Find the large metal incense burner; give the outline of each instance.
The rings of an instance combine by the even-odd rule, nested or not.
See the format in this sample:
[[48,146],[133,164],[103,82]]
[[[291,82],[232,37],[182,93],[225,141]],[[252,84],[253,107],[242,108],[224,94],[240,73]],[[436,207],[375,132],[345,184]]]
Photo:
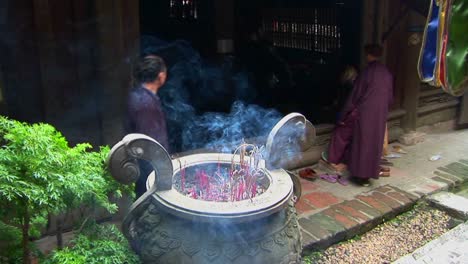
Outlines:
[[114,178],[120,182],[128,184],[136,181],[139,176],[138,158],[149,161],[154,169],[147,179],[147,192],[134,202],[123,222],[122,229],[127,238],[144,263],[300,263],[302,246],[300,233],[294,204],[298,199],[296,190],[301,188],[294,185],[291,175],[281,168],[282,163],[293,157],[291,153],[299,153],[309,146],[315,135],[315,130],[310,122],[301,114],[293,113],[281,119],[272,130],[267,141],[265,159],[240,154],[206,153],[189,155],[172,159],[164,148],[156,141],[141,134],[131,134],[126,136],[112,148],[108,161],[109,168]]

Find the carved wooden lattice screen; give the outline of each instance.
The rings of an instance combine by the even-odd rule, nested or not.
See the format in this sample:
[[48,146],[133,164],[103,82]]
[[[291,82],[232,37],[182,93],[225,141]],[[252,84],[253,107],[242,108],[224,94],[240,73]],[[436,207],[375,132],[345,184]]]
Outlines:
[[170,13],[170,17],[174,18],[183,19],[197,19],[198,17],[198,10],[197,1],[195,0],[171,0],[169,1]]
[[320,53],[332,53],[341,48],[341,34],[338,22],[338,7],[329,7],[327,8],[310,8],[264,9],[262,13],[262,27],[265,33],[272,41],[274,46],[288,48],[307,50]]

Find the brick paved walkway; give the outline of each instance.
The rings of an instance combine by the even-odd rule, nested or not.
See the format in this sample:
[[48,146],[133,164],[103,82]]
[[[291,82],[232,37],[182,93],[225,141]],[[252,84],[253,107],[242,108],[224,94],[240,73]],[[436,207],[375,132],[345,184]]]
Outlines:
[[[367,231],[386,220],[392,218],[402,212],[407,210],[419,200],[429,194],[454,187],[468,181],[468,130],[433,133],[426,135],[425,141],[412,146],[404,146],[398,143],[390,144],[390,149],[397,145],[402,147],[408,153],[391,160],[394,164],[391,168],[391,176],[371,181],[371,186],[363,187],[350,183],[346,186],[336,183],[331,183],[321,179],[317,179],[312,181],[301,179],[302,189],[302,195],[296,205],[299,216],[299,221],[302,233],[304,249],[322,249],[331,245]],[[315,164],[311,167],[319,173],[327,171],[318,164]],[[429,160],[432,155],[440,155],[441,159],[434,161]],[[297,176],[301,168],[294,171]]]

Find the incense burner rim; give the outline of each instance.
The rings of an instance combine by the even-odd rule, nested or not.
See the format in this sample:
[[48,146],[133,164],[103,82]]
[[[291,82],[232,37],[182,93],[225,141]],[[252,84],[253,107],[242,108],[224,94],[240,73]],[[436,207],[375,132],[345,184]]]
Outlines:
[[[268,189],[264,193],[252,198],[239,201],[225,202],[208,201],[191,198],[179,192],[174,188],[167,190],[153,192],[152,197],[158,204],[162,205],[161,209],[169,213],[193,220],[194,217],[201,221],[211,221],[215,219],[221,220],[224,219],[232,221],[244,221],[254,218],[263,217],[274,213],[278,211],[287,204],[293,193],[293,183],[287,172],[282,169],[268,170],[264,167],[265,162],[262,160],[260,166],[270,182]],[[231,162],[234,157],[234,162],[239,162],[241,156],[232,154],[220,153],[200,153],[181,157],[172,160],[174,170],[173,176],[177,174],[180,170],[180,163],[185,167],[206,164],[212,164],[220,162],[225,164]],[[149,191],[155,180],[155,175],[153,171],[149,176],[146,184]]]

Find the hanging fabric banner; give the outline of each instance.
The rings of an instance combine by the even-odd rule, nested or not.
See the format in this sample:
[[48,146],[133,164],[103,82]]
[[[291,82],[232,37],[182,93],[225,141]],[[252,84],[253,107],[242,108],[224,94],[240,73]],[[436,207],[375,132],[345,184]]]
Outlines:
[[439,22],[437,38],[436,60],[435,65],[433,79],[430,83],[433,86],[439,87],[443,87],[441,81],[441,72],[446,69],[441,69],[443,62],[442,64],[443,58],[443,51],[445,47],[444,44],[444,39],[447,33],[448,23],[447,14],[447,10],[450,0],[439,0]]
[[466,32],[468,17],[468,0],[431,0],[426,25],[424,29],[423,40],[420,52],[418,64],[418,73],[422,82],[426,82],[433,86],[440,87],[446,92],[454,96],[461,96],[468,88],[468,35]]
[[420,53],[419,57],[418,68],[418,72],[420,79],[424,82],[433,82],[434,78],[434,71],[436,66],[437,54],[439,19],[439,1],[435,0],[431,0],[430,4],[428,18],[427,16],[426,26],[424,30],[422,44]]
[[467,23],[468,19],[468,0],[450,0],[451,4],[448,10],[448,20],[447,43],[446,52],[441,55],[445,57],[446,68],[445,70],[446,86],[444,90],[455,96],[461,96],[468,88],[468,36],[467,31],[468,27]]

